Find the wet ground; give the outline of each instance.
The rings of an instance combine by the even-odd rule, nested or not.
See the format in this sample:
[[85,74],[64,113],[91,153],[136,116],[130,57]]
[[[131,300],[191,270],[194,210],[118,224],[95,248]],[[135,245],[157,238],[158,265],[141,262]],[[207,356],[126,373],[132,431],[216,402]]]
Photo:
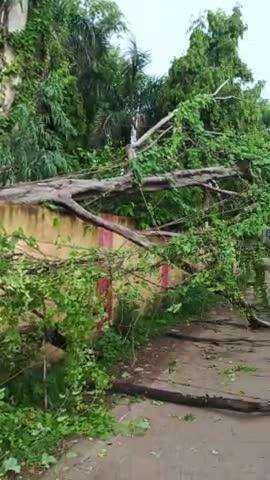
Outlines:
[[[131,437],[118,436],[107,442],[88,440],[81,440],[71,443],[70,449],[53,469],[43,476],[43,480],[131,480],[135,479],[160,480],[270,480],[270,416],[249,415],[218,410],[207,410],[146,400],[133,403],[128,398],[120,398],[114,412],[121,423],[129,419],[143,418],[149,421],[150,427],[144,435]],[[212,338],[214,342],[193,341],[162,337],[154,340],[138,354],[135,364],[123,366],[122,374],[127,380],[146,385],[198,395],[202,394],[232,396],[243,398],[259,397],[265,399],[270,399],[270,328],[254,331],[247,329],[239,314],[228,307],[222,305],[212,310],[202,321],[193,322],[190,326],[178,327],[177,332],[202,338]],[[219,343],[218,340],[237,338],[243,339],[237,343]]]

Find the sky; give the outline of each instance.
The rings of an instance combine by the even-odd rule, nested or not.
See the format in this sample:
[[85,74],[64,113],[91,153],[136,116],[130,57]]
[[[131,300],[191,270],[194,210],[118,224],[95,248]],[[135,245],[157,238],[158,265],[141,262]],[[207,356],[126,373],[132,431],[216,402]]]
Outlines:
[[[147,72],[158,76],[166,73],[173,58],[184,54],[188,45],[188,29],[191,23],[195,19],[207,9],[216,9],[221,8],[227,12],[231,11],[237,0],[115,0],[125,17],[128,27],[134,35],[140,48],[149,52],[152,60]],[[240,46],[240,55],[252,70],[256,80],[265,80],[266,85],[262,95],[270,99],[270,0],[243,0],[237,4],[242,6],[244,22],[248,25],[248,30]]]

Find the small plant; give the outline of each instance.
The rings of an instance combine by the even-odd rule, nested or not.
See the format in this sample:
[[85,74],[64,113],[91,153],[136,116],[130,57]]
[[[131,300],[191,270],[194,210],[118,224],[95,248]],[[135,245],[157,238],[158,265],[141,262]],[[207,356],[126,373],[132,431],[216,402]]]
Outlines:
[[196,420],[196,416],[195,416],[191,413],[186,414],[183,418],[183,420],[186,422],[192,422]]
[[237,373],[241,372],[249,374],[250,373],[254,373],[257,371],[257,367],[247,365],[243,364],[238,364],[230,368],[224,370],[223,373],[226,375],[233,373]]
[[236,379],[236,374],[238,373],[242,373],[251,374],[256,372],[257,370],[257,368],[256,367],[243,364],[238,364],[236,365],[231,367],[224,370],[223,371],[222,373],[232,382],[234,382]]
[[146,418],[137,418],[137,419],[127,422],[119,423],[116,427],[116,432],[128,436],[138,436],[143,435],[149,430],[151,425],[150,424],[149,420]]

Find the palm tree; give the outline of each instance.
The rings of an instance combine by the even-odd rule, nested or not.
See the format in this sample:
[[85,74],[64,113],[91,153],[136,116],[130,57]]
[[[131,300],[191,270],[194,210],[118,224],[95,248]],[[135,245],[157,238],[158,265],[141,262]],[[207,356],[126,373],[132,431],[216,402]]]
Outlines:
[[114,2],[101,0],[97,1],[87,2],[83,2],[80,8],[74,13],[70,26],[69,46],[72,52],[79,89],[83,98],[84,107],[88,123],[90,129],[98,110],[98,105],[102,101],[107,82],[106,72],[111,50],[111,37],[115,34],[119,34],[125,30],[125,26],[122,20],[122,14]]
[[117,49],[112,49],[108,58],[105,73],[106,80],[102,94],[100,104],[94,122],[94,126],[92,136],[94,143],[105,143],[108,139],[114,143],[122,143],[127,144],[133,139],[137,138],[150,124],[155,122],[155,114],[158,94],[161,81],[150,78],[145,72],[145,68],[149,62],[149,54],[140,50],[133,39],[124,58]]

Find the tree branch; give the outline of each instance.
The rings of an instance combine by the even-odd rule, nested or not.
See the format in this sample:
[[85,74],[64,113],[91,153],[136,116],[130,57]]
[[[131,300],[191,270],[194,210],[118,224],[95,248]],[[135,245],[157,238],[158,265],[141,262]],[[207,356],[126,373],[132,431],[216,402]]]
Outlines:
[[230,96],[221,97],[217,97],[216,95],[215,99],[218,100],[227,100],[234,99],[239,100],[239,97],[237,97],[233,95],[228,95]]
[[162,230],[155,229],[157,230],[147,230],[141,231],[141,235],[142,234],[147,237],[155,236],[158,237],[179,237],[181,234],[177,232],[174,232]]
[[119,393],[129,395],[141,395],[147,398],[168,402],[176,404],[181,404],[195,407],[225,409],[247,413],[256,412],[270,412],[270,402],[263,399],[251,400],[241,399],[233,397],[210,396],[207,394],[198,396],[176,391],[154,388],[148,386],[135,384],[122,381],[114,381],[110,390],[115,393]]
[[255,346],[260,347],[268,346],[270,342],[267,340],[257,340],[252,338],[244,337],[240,337],[232,338],[234,337],[221,338],[203,337],[198,337],[190,335],[186,335],[176,330],[169,330],[166,334],[166,336],[184,341],[189,341],[195,343],[210,343],[215,345],[222,344],[239,344],[244,343],[251,344]]
[[144,152],[151,148],[161,140],[167,133],[173,129],[173,125],[171,125],[163,131],[156,139],[152,141],[152,143],[146,146],[142,151],[143,152]]
[[202,187],[208,190],[210,190],[214,192],[228,196],[237,196],[241,197],[242,196],[240,193],[233,191],[229,190],[221,189],[218,187],[216,187],[208,183],[206,184],[202,184]]
[[215,97],[222,89],[229,81],[231,79],[228,79],[224,81],[217,89],[217,90],[211,95]]
[[134,149],[138,149],[142,147],[148,140],[150,137],[171,120],[172,120],[176,113],[177,113],[178,109],[173,110],[175,111],[169,113],[166,117],[162,118],[158,123],[151,128],[139,139],[134,143],[132,144],[132,148]]
[[[67,178],[66,177],[26,183],[21,183],[0,189],[0,203],[23,204],[35,204],[47,202],[52,202],[64,206],[86,221],[116,233],[136,244],[145,248],[149,248],[151,244],[143,235],[135,232],[128,228],[106,220],[101,217],[90,212],[78,204],[77,201],[88,198],[94,195],[107,196],[119,193],[131,194],[137,192],[137,186],[133,184],[132,176],[129,174],[123,176],[110,179],[100,180],[95,179]],[[144,177],[141,182],[140,189],[146,192],[156,192],[162,190],[198,186],[203,185],[210,181],[244,175],[246,175],[239,166],[227,167],[229,168],[219,167],[204,168],[196,170],[179,170],[157,176]]]
[[149,241],[140,234],[128,228],[110,221],[106,220],[101,217],[94,214],[88,211],[81,206],[75,201],[71,198],[65,198],[67,199],[62,199],[58,202],[66,207],[71,211],[75,213],[78,217],[99,227],[104,228],[120,235],[129,240],[133,243],[144,248],[148,248],[152,245]]
[[[140,149],[148,141],[151,136],[159,130],[170,121],[171,121],[179,110],[180,106],[163,118],[155,125],[151,128],[140,138],[134,143],[133,144],[128,146],[127,149],[129,159],[130,158],[135,158],[136,156],[136,149]],[[228,79],[222,83],[212,95],[214,97],[215,97],[229,81],[231,79]],[[220,97],[217,99],[222,99],[233,98],[232,96],[228,97]],[[163,134],[160,135],[163,136]]]

